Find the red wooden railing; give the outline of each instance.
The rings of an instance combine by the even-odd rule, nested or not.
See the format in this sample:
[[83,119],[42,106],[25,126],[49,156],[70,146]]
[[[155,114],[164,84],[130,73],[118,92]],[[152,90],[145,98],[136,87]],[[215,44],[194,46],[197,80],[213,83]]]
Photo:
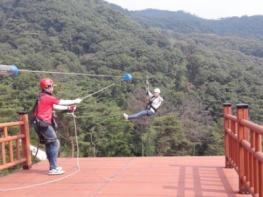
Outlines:
[[[15,166],[19,164],[22,164],[24,169],[28,169],[30,168],[32,164],[30,148],[29,126],[28,121],[28,115],[25,113],[20,113],[20,117],[19,121],[15,122],[4,123],[0,123],[0,131],[1,129],[0,138],[0,170],[6,169]],[[18,134],[12,135],[8,132],[12,129],[10,128],[19,128]]]
[[232,113],[231,104],[226,103],[228,104],[224,104],[224,118],[225,150],[226,168],[235,168],[239,176],[239,189],[240,193],[250,193],[256,197],[263,197],[263,155],[262,150],[261,137],[263,134],[263,126],[256,124],[249,120],[248,105],[244,104],[237,104],[236,117]]

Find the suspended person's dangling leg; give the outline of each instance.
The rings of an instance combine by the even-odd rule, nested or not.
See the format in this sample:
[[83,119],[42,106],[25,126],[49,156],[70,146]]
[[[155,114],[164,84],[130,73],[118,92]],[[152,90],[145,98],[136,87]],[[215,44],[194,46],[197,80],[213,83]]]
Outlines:
[[145,110],[143,110],[137,113],[130,115],[129,115],[125,113],[123,115],[126,120],[132,120],[140,118],[144,116],[148,116],[146,115],[150,116],[154,114],[155,113],[151,110],[147,109]]

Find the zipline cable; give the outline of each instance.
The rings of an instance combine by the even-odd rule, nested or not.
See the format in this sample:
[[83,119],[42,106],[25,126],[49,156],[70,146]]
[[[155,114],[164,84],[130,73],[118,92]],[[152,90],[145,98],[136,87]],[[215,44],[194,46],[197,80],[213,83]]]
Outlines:
[[20,72],[38,73],[52,74],[56,74],[71,75],[80,75],[84,76],[99,77],[105,77],[116,78],[120,78],[123,76],[118,75],[120,76],[116,75],[112,75],[96,74],[81,73],[69,72],[65,72],[51,71],[47,71],[35,70],[19,69]]
[[78,75],[94,77],[98,77],[115,78],[120,78],[124,80],[125,81],[131,81],[133,78],[132,74],[126,73],[122,75],[116,75],[98,74],[82,73],[70,72],[66,72],[52,71],[34,70],[24,69],[20,69],[15,65],[4,65],[0,64],[0,76],[18,76],[20,72],[33,73],[41,73],[50,74],[73,75]]

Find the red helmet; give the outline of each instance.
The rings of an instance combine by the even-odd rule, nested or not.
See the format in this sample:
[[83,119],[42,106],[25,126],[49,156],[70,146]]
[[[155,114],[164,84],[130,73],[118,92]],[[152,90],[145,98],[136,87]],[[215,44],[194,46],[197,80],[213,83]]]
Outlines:
[[48,78],[45,78],[40,80],[40,84],[39,84],[41,89],[46,89],[53,86],[54,84],[53,80],[52,80]]

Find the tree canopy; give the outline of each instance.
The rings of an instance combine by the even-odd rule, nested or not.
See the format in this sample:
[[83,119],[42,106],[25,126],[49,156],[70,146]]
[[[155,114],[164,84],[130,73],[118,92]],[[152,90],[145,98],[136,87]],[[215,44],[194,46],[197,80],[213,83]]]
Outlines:
[[[238,103],[243,101],[251,106],[251,118],[259,122],[263,120],[262,105],[263,92],[262,88],[263,82],[263,42],[256,36],[248,34],[245,38],[228,29],[227,37],[210,31],[179,31],[169,28],[139,21],[129,12],[118,7],[100,0],[5,0],[0,2],[0,64],[15,64],[24,69],[90,73],[99,74],[122,75],[125,71],[133,74],[135,79],[130,83],[116,81],[116,86],[96,96],[83,101],[78,107],[77,114],[78,133],[80,142],[81,156],[121,156],[144,155],[215,155],[223,153],[222,104],[226,102]],[[38,80],[43,77],[52,77],[57,84],[55,95],[60,98],[72,99],[86,94],[108,85],[115,80],[108,78],[78,77],[58,75],[23,73],[15,78],[0,77],[0,122],[14,120],[17,116],[16,111],[30,111],[38,94]],[[144,90],[146,75],[148,75],[152,87],[160,87],[165,100],[156,117],[147,117],[137,121],[127,122],[122,119],[122,112],[132,113],[145,107],[145,94]],[[73,124],[70,117],[65,113],[58,113],[59,135],[62,142],[62,154],[70,156],[75,145],[73,139]],[[189,17],[191,22],[183,22],[177,28],[181,29],[188,28],[194,23]],[[32,129],[32,141],[36,140]]]

